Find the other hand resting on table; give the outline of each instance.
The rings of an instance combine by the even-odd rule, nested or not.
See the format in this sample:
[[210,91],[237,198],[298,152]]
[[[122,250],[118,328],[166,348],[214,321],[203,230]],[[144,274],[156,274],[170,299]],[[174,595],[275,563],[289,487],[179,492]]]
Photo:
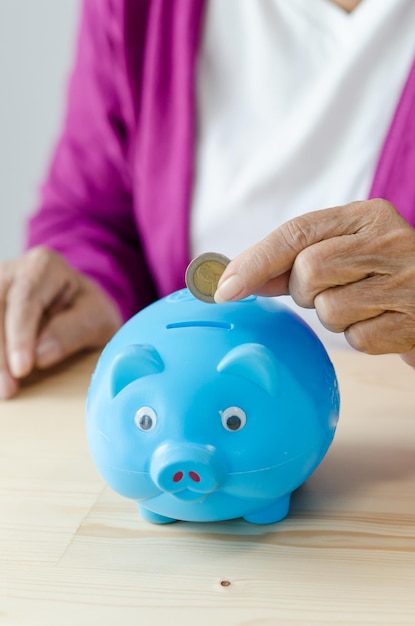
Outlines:
[[19,384],[19,379],[29,374],[34,367],[46,368],[83,349],[102,347],[121,325],[121,317],[114,303],[94,282],[68,266],[61,255],[51,250],[39,247],[35,248],[13,261],[3,263],[0,267],[0,399],[9,398],[16,394]]

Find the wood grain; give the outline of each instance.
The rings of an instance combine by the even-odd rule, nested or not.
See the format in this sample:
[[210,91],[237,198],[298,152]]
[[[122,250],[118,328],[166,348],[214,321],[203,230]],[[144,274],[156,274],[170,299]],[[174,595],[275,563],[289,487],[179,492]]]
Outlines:
[[239,520],[209,524],[178,523],[167,526],[153,526],[140,519],[133,502],[119,497],[103,484],[89,457],[84,434],[84,406],[86,393],[96,354],[72,360],[48,376],[34,376],[17,399],[0,405],[0,624],[6,626],[66,626],[160,624],[235,626],[316,625],[415,625],[415,373],[395,356],[371,357],[350,352],[332,354],[339,380],[342,399],[341,417],[335,441],[320,467],[306,484],[294,494],[290,514],[282,523],[258,527]]

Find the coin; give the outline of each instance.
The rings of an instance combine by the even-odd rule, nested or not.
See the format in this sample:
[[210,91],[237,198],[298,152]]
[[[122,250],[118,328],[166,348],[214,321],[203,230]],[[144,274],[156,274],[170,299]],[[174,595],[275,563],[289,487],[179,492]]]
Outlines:
[[193,259],[187,268],[185,278],[186,284],[190,292],[198,299],[208,303],[214,303],[214,295],[216,291],[219,280],[230,260],[225,256],[221,254],[213,252],[206,252]]

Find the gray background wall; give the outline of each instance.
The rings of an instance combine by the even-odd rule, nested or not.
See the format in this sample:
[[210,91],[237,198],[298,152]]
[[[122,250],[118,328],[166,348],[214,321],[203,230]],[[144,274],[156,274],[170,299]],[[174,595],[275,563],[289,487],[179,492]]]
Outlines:
[[25,216],[35,207],[38,188],[46,167],[62,115],[66,80],[72,57],[79,7],[79,0],[0,0],[0,261],[18,255],[22,246],[22,232]]

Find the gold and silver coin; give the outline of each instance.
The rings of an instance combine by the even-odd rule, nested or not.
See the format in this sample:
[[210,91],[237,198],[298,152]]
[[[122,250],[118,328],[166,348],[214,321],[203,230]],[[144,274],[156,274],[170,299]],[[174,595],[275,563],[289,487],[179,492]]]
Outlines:
[[198,299],[208,303],[214,303],[214,295],[216,291],[219,280],[230,260],[225,256],[221,254],[213,252],[206,252],[193,259],[187,268],[185,278],[186,284],[190,292]]

